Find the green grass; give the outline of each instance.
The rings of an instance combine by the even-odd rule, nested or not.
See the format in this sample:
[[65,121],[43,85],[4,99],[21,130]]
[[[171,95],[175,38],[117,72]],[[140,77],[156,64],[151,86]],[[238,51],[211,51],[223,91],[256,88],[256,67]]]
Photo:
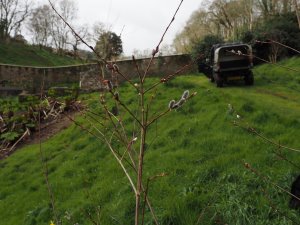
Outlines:
[[[184,90],[197,91],[199,94],[177,111],[173,111],[150,129],[148,138],[144,173],[146,178],[165,172],[167,176],[155,180],[150,187],[149,196],[160,223],[170,225],[195,224],[202,210],[206,209],[200,224],[293,224],[287,216],[299,222],[298,212],[288,208],[289,197],[244,168],[243,161],[247,162],[280,186],[289,190],[292,182],[299,173],[298,169],[284,161],[278,159],[273,153],[276,148],[240,128],[234,126],[232,122],[237,118],[228,113],[228,104],[232,105],[244,121],[269,138],[291,147],[300,148],[300,86],[298,73],[288,71],[269,65],[265,65],[255,69],[255,85],[250,88],[238,83],[224,88],[217,88],[201,75],[182,76],[158,88],[156,98],[151,108],[152,113],[165,110],[170,100],[179,98]],[[42,148],[47,158],[50,182],[54,192],[57,211],[66,224],[91,224],[83,212],[88,211],[95,216],[95,207],[101,207],[101,224],[133,224],[134,212],[134,197],[127,180],[108,149],[100,142],[73,125],[42,144]],[[32,145],[19,150],[7,159],[0,161],[0,199],[1,225],[13,225],[17,224],[32,225],[48,224],[53,217],[39,159],[39,145]],[[120,91],[120,97],[133,109],[138,97],[128,85],[123,85]],[[82,96],[93,111],[99,112],[99,93]],[[300,153],[284,151],[283,154],[298,165]],[[281,63],[300,70],[300,60],[295,58]],[[276,213],[261,190],[265,190],[281,213]],[[147,224],[152,224],[150,214],[146,211]],[[86,118],[78,118],[78,122],[85,123]],[[125,120],[130,123],[129,115],[125,114]],[[155,82],[152,77],[148,82]]]
[[79,60],[74,60],[73,58],[66,56],[60,56],[51,52],[46,49],[41,49],[37,46],[25,45],[21,43],[17,43],[13,42],[8,44],[0,42],[0,64],[10,64],[28,66],[53,66],[72,65],[81,63]]

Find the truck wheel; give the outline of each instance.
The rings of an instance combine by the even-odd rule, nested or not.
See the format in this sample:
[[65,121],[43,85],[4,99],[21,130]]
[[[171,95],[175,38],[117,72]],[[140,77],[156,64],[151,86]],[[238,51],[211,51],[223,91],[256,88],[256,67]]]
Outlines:
[[251,71],[249,71],[245,77],[245,84],[249,86],[252,86],[254,83],[254,79],[253,72]]
[[220,75],[219,73],[214,73],[213,78],[215,82],[217,87],[223,87],[223,79]]

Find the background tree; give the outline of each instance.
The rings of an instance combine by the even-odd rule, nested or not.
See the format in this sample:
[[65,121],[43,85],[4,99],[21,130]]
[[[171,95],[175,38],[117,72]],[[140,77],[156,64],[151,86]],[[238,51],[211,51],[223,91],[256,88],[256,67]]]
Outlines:
[[[199,53],[201,47],[207,40],[203,40],[212,36],[216,36],[230,42],[243,41],[251,44],[256,48],[256,54],[260,57],[275,62],[278,58],[296,54],[291,51],[283,50],[281,46],[273,42],[269,42],[271,39],[297,49],[300,49],[299,43],[300,41],[299,37],[300,33],[296,15],[297,15],[297,4],[300,0],[205,0],[206,6],[194,12],[180,33],[177,34],[173,42],[177,52],[186,52]],[[255,40],[259,40],[266,43],[256,43]]]
[[293,3],[295,10],[297,18],[299,28],[300,30],[300,15],[298,5],[298,0],[293,0]]
[[205,59],[209,57],[212,46],[216,44],[223,43],[224,41],[220,36],[214,35],[207,35],[201,40],[193,46],[193,50],[192,54],[194,57],[195,58],[200,58],[205,60]]
[[[61,51],[67,47],[67,43],[70,38],[72,34],[68,26],[56,15],[55,16],[53,22],[52,24],[51,22],[51,31],[52,43],[56,49],[60,52]],[[71,24],[72,24],[77,17],[77,7],[73,0],[62,0],[58,2],[57,3],[56,8],[59,14],[67,21]]]
[[11,37],[12,33],[15,33],[13,34],[14,36],[17,34],[21,31],[21,26],[29,15],[31,2],[28,0],[0,0],[0,39],[5,39]]
[[106,31],[110,30],[108,26],[107,28],[104,23],[100,22],[95,22],[97,23],[94,23],[92,31],[91,37],[95,43],[96,43],[101,35]]
[[51,28],[53,27],[53,23],[57,20],[55,20],[55,15],[53,14],[53,10],[47,5],[43,5],[36,8],[32,11],[28,25],[29,30],[31,33],[33,37],[33,43],[42,46],[46,46],[50,45],[51,37],[51,32],[52,34]]
[[[159,54],[163,56],[166,55],[171,55],[175,54],[175,50],[173,46],[171,45],[166,44],[162,44],[162,45],[159,51]],[[149,54],[148,58],[150,56]]]
[[116,57],[122,54],[123,52],[122,41],[120,37],[116,33],[109,31],[104,31],[99,37],[96,43],[95,49],[101,57],[107,60],[111,60],[114,57]]
[[280,14],[285,14],[289,12],[291,12],[293,3],[292,0],[256,0],[256,5],[260,11],[261,14],[264,19],[267,19],[271,17],[272,16]]
[[182,31],[182,32],[178,33],[175,38],[173,43],[174,47],[178,53],[185,53],[190,51],[191,50],[191,46],[195,45],[199,40],[204,38],[205,35],[212,34],[214,33],[215,27],[214,21],[212,20],[211,16],[207,11],[203,9],[199,9],[193,13],[187,22],[186,25]]
[[151,56],[152,52],[153,51],[149,48],[141,50],[139,49],[134,49],[132,53],[132,55],[136,56],[134,57],[137,58],[149,58],[147,57]]
[[[71,36],[67,42],[67,44],[71,45],[74,55],[75,58],[79,57],[78,56],[78,48],[80,44],[82,44],[81,40],[75,33],[71,32],[72,35]],[[88,41],[90,41],[90,35],[89,28],[87,24],[83,25],[81,25],[76,28],[75,26],[74,30],[75,29],[77,34],[82,38]]]
[[[296,49],[300,49],[300,33],[298,25],[297,18],[295,14],[290,12],[286,14],[279,14],[269,18],[266,22],[259,27],[256,28],[252,34],[252,44],[256,50],[256,55],[262,58],[266,59],[270,61],[275,62],[279,59],[289,56],[295,55],[295,52],[287,49],[274,42],[278,42],[284,44]],[[256,40],[261,41],[257,43]]]

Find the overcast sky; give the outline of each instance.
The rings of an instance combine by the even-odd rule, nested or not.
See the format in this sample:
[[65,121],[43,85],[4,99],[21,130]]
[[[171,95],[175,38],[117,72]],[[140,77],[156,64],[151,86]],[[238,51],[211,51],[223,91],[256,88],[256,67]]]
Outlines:
[[[119,35],[124,27],[122,34],[123,47],[125,55],[131,55],[134,49],[142,50],[147,49],[153,49],[157,44],[163,32],[170,21],[172,16],[181,0],[73,0],[77,2],[78,10],[79,23],[86,23],[93,25],[96,21],[100,21],[103,23],[112,25],[111,29]],[[163,43],[171,44],[177,32],[181,30],[192,13],[200,7],[202,0],[184,0],[181,8]],[[44,0],[39,0],[42,2],[47,2]]]

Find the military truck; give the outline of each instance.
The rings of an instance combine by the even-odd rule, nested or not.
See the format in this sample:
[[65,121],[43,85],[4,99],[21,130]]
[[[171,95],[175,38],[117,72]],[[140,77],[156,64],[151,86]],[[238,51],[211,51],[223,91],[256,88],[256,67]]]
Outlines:
[[232,80],[244,79],[246,85],[254,85],[254,77],[251,69],[253,66],[252,48],[249,44],[233,43],[230,44],[221,44],[213,45],[208,56],[206,57],[205,61],[199,62],[198,65],[199,72],[203,73],[212,81],[210,82],[215,82],[217,87],[223,87],[224,83],[228,83],[226,82]]

